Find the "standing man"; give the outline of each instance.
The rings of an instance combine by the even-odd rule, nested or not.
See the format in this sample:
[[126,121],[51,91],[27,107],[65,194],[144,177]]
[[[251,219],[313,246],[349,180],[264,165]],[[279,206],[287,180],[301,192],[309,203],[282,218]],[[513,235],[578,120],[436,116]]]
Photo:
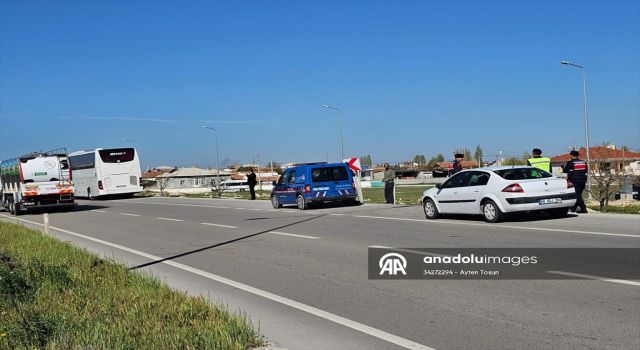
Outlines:
[[567,176],[569,181],[573,183],[577,198],[575,206],[571,208],[571,212],[576,212],[578,207],[580,208],[578,212],[581,213],[587,213],[586,205],[585,205],[582,194],[585,188],[588,175],[587,171],[588,171],[587,163],[583,160],[579,159],[579,152],[573,149],[570,153],[571,159],[564,165],[563,172],[568,174]]
[[251,200],[255,200],[256,198],[255,191],[255,187],[257,183],[256,176],[256,175],[253,168],[249,168],[250,172],[247,176],[248,183],[250,191],[251,199]]
[[457,173],[463,170],[463,168],[461,162],[462,162],[464,158],[464,154],[457,153],[454,156],[455,159],[453,163],[449,164],[449,176],[452,176]]
[[551,173],[551,159],[547,157],[542,157],[542,150],[535,147],[532,151],[532,158],[527,159],[527,165],[532,166]]
[[394,204],[394,189],[395,171],[392,169],[390,169],[389,163],[384,163],[384,170],[383,181],[385,185],[384,189],[385,199],[387,204]]

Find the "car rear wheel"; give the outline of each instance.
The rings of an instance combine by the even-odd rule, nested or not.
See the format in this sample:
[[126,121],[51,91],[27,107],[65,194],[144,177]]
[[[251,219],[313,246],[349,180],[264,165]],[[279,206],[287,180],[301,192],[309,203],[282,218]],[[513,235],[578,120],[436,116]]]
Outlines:
[[562,218],[567,216],[569,211],[569,208],[559,208],[557,209],[553,209],[549,211],[550,215],[554,218]]
[[491,200],[488,200],[483,203],[481,208],[483,216],[486,222],[495,223],[501,221],[504,217],[504,213],[500,209],[495,202]]
[[300,210],[305,210],[306,206],[306,204],[303,196],[301,195],[297,195],[296,200],[297,208]]
[[423,204],[423,208],[426,218],[431,220],[433,219],[437,219],[440,215],[436,206],[432,199],[426,199]]
[[271,195],[271,203],[273,207],[273,208],[277,209],[282,207],[282,203],[281,205],[277,197],[278,196],[273,195],[272,197]]

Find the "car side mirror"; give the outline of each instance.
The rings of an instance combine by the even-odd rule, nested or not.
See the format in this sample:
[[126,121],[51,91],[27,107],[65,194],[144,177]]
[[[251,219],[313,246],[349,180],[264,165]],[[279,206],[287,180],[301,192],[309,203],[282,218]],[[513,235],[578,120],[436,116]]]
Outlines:
[[276,183],[276,181],[272,181],[272,185],[275,186],[276,186],[277,181]]
[[441,184],[437,183],[439,184],[435,184],[435,188],[440,189],[441,188]]

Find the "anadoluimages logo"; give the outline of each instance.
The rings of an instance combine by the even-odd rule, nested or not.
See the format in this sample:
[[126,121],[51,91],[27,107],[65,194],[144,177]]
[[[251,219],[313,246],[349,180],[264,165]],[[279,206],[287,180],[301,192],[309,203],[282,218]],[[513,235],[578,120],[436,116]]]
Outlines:
[[400,254],[396,253],[388,253],[380,258],[379,263],[380,271],[380,275],[386,274],[396,276],[399,272],[406,276],[406,271],[407,263],[406,259]]

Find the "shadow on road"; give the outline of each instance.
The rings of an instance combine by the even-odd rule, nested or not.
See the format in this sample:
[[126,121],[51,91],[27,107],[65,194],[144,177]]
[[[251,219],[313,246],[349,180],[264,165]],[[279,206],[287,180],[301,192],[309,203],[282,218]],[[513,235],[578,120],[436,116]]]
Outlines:
[[247,235],[231,240],[207,246],[178,254],[168,257],[157,260],[152,261],[142,264],[130,267],[129,270],[133,270],[142,268],[178,258],[185,256],[212,249],[218,247],[241,241],[267,233],[273,231],[296,225],[305,222],[320,218],[325,216],[328,214],[323,214],[303,219],[292,223],[271,228],[255,233]]

